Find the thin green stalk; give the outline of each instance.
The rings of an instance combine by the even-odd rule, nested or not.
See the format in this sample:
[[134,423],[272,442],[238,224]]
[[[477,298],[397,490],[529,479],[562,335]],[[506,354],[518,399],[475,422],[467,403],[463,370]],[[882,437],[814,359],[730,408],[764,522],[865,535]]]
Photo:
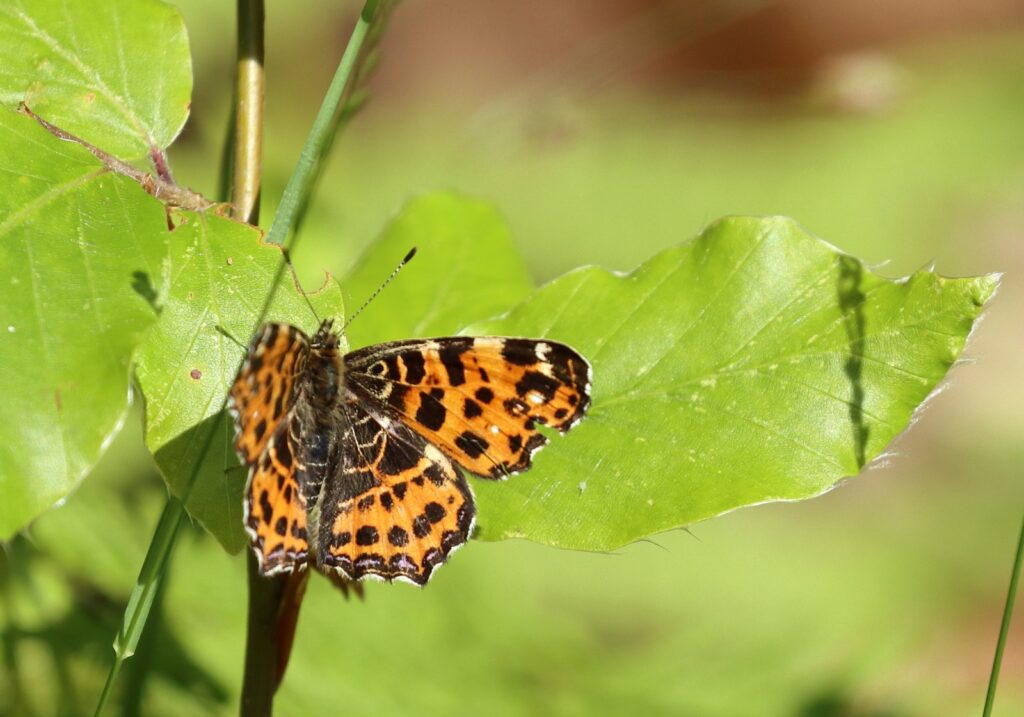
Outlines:
[[341,110],[346,93],[346,88],[353,76],[365,40],[371,25],[377,14],[379,0],[368,0],[365,4],[316,117],[301,153],[296,167],[287,183],[267,237],[267,241],[288,247],[287,239],[298,217],[298,210],[302,207],[314,184],[320,167],[323,154],[329,144],[335,123],[335,118]]
[[1024,519],[1023,517],[1005,606],[990,677],[983,713],[983,717],[990,717],[994,701],[1005,645],[1008,635],[1022,564],[1024,560]]
[[97,717],[101,714],[124,660],[133,655],[166,570],[167,561],[184,513],[183,501],[171,496],[168,501],[161,516],[127,606],[122,626],[113,643],[115,658],[95,710]]
[[[115,658],[95,710],[97,717],[101,714],[124,661],[133,654],[146,623],[154,597],[166,571],[169,556],[185,512],[184,507],[198,474],[202,462],[221,426],[221,421],[214,421],[205,439],[187,482],[178,498],[170,497],[158,524],[126,609],[121,629],[114,641]],[[296,223],[298,211],[314,185],[324,150],[328,147],[334,118],[340,111],[346,92],[346,86],[353,77],[368,30],[377,13],[379,0],[367,0],[332,81],[296,166],[289,180],[267,239],[282,245]],[[261,323],[284,270],[283,261],[269,289],[267,299],[256,322],[256,328]],[[218,412],[222,417],[228,403],[226,395]],[[240,3],[238,8],[249,7],[248,3]]]

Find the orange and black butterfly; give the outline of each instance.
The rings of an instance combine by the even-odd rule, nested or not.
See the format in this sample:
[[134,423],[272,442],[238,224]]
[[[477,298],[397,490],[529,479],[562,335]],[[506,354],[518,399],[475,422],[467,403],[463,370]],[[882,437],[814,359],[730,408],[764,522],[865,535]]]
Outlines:
[[471,537],[476,513],[473,496],[462,470],[492,480],[529,468],[533,454],[548,440],[537,429],[541,423],[564,433],[583,418],[590,402],[590,365],[570,346],[546,339],[455,337],[403,340],[370,346],[342,355],[331,320],[325,320],[312,338],[290,324],[266,323],[250,345],[246,359],[230,391],[230,407],[236,419],[236,450],[250,470],[245,495],[244,523],[264,576],[299,570],[309,565],[355,580],[366,577],[426,584],[435,568]]

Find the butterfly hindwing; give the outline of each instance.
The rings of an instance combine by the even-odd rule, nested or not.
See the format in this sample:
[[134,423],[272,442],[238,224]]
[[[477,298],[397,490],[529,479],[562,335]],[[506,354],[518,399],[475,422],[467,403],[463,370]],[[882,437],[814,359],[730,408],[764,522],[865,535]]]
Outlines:
[[245,492],[244,513],[245,527],[259,562],[261,574],[268,575],[304,568],[308,554],[307,520],[306,507],[296,480],[296,461],[288,432],[288,421],[282,421],[267,442],[261,457],[251,467]]
[[536,426],[543,423],[564,433],[582,418],[590,402],[590,367],[584,358],[565,344],[548,340],[483,337],[454,337],[392,342],[364,348],[345,356],[346,382],[362,400],[379,402],[465,469],[485,477],[500,478],[529,467],[533,453],[547,442]]
[[468,540],[475,517],[474,501],[464,478],[444,454],[401,423],[370,412],[356,401],[345,405],[346,434],[343,439],[341,461],[336,474],[326,482],[319,504],[319,521],[316,553],[319,567],[337,570],[350,579],[373,577],[386,580],[402,579],[422,586],[450,553]]

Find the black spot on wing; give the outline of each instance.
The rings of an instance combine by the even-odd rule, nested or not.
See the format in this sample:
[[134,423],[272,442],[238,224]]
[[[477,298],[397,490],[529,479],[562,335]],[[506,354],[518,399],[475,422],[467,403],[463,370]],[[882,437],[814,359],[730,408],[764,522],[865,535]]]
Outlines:
[[480,405],[472,399],[466,398],[464,402],[463,413],[464,417],[469,418],[473,418],[482,415],[483,411]]
[[387,475],[398,475],[418,465],[419,457],[415,451],[401,445],[401,442],[387,436],[384,440],[384,445],[378,467],[381,472]]
[[438,502],[429,502],[424,508],[424,514],[431,523],[436,523],[442,520],[446,515],[445,509]]
[[418,384],[422,381],[425,376],[425,361],[421,352],[416,350],[411,350],[402,354],[401,358],[406,370],[405,382],[413,385]]
[[456,438],[454,444],[472,458],[477,458],[483,454],[489,446],[489,443],[482,437],[471,431],[465,431]]
[[429,394],[420,392],[420,404],[415,416],[417,422],[432,430],[438,430],[444,425],[447,411],[443,405],[439,401]]
[[391,544],[397,547],[402,547],[406,545],[409,539],[408,534],[404,529],[398,526],[394,526],[389,530],[388,539]]
[[269,523],[273,514],[273,508],[269,500],[268,493],[266,490],[262,490],[259,497],[259,503],[262,514],[263,523]]
[[[280,466],[287,470],[291,468],[293,461],[293,457],[289,440],[285,438],[282,440],[274,440],[274,454]],[[278,438],[283,434],[277,433]]]
[[472,339],[446,339],[438,350],[439,357],[448,375],[450,385],[457,386],[465,384],[465,369],[460,356],[467,351],[472,343]]
[[388,398],[388,402],[391,406],[399,411],[403,411],[405,407],[407,395],[411,388],[401,383],[392,383],[389,388]]
[[532,391],[539,393],[548,401],[552,399],[561,384],[557,379],[536,371],[527,371],[517,383],[515,387],[518,394],[522,396]]
[[357,530],[355,538],[356,544],[362,546],[367,546],[375,544],[379,541],[379,535],[375,527],[370,525],[364,525]]
[[443,469],[439,464],[431,462],[424,470],[423,474],[430,482],[439,487],[446,483],[447,477]]
[[399,366],[399,360],[397,356],[393,354],[385,357],[384,361],[386,368],[386,377],[392,381],[401,381],[401,372]]
[[531,340],[510,338],[504,340],[502,350],[502,357],[507,361],[512,364],[523,366],[528,366],[536,364],[538,360],[536,353],[536,342]]

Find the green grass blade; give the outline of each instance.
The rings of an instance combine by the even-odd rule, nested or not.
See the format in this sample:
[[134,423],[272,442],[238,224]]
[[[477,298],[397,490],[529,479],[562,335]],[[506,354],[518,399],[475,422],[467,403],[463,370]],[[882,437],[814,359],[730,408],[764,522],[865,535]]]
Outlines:
[[184,513],[183,503],[171,495],[166,505],[159,521],[138,578],[126,608],[124,622],[113,643],[115,658],[95,710],[96,717],[101,714],[124,660],[133,655],[143,630],[152,604],[162,582],[170,553]]
[[989,717],[993,707],[1005,644],[1007,640],[1022,564],[1024,560],[1024,520],[1023,518],[1005,606],[999,635],[998,639],[983,712],[983,717]]
[[334,76],[328,89],[300,155],[297,165],[287,183],[267,237],[268,242],[284,245],[315,182],[324,151],[328,148],[336,117],[345,99],[346,88],[354,74],[363,45],[378,9],[379,0],[369,0],[365,4]]

